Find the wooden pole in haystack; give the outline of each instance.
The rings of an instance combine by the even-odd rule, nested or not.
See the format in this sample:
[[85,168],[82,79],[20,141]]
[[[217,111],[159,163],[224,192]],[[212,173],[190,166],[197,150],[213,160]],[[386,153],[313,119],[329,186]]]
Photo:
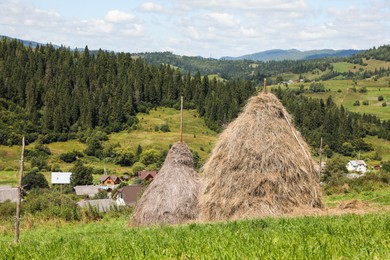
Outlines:
[[321,177],[322,167],[322,161],[323,147],[322,149],[323,143],[323,138],[321,137],[320,147],[319,151],[320,157],[319,165],[320,163],[319,168],[319,178]]
[[17,199],[15,223],[15,230],[14,243],[18,243],[19,241],[19,228],[20,220],[21,202],[21,198],[22,182],[24,163],[24,159],[25,141],[25,137],[23,137],[22,140],[22,147],[21,156],[20,165],[19,182]]
[[266,78],[264,78],[264,82],[263,93],[266,94],[267,94],[266,85]]
[[181,96],[181,111],[180,126],[180,143],[182,143],[182,139],[183,123],[183,96]]

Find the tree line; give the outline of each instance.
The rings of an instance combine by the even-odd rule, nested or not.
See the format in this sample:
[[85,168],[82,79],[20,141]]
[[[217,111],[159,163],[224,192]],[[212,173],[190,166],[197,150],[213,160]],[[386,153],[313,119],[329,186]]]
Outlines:
[[255,90],[254,84],[245,80],[219,81],[203,76],[198,72],[193,75],[189,72],[185,74],[169,65],[149,65],[144,59],[133,57],[128,53],[116,53],[99,50],[91,54],[87,46],[83,52],[73,51],[66,47],[55,48],[51,45],[39,46],[35,48],[27,47],[15,40],[1,39],[0,44],[0,144],[19,144],[21,134],[25,135],[28,142],[35,141],[41,134],[44,142],[63,141],[74,137],[75,133],[100,127],[107,132],[119,131],[130,128],[137,123],[136,112],[146,112],[153,107],[160,106],[179,107],[180,96],[184,96],[186,108],[195,108],[204,117],[210,128],[217,130],[221,125],[235,117],[243,103]]
[[321,138],[323,138],[327,155],[331,156],[333,152],[337,152],[347,156],[352,156],[361,151],[368,151],[373,150],[372,146],[365,142],[363,138],[367,135],[376,136],[390,141],[390,121],[386,120],[382,121],[374,115],[361,114],[348,111],[341,105],[339,108],[335,103],[330,95],[326,100],[309,98],[300,94],[300,90],[283,90],[280,88],[273,90],[286,108],[292,115],[295,123],[309,144],[313,147],[319,147]]

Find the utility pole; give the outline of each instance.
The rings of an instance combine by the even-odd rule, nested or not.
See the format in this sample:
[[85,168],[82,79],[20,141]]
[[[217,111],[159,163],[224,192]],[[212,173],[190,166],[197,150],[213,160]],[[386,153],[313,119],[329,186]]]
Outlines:
[[22,140],[22,147],[20,164],[19,183],[18,189],[17,202],[16,209],[15,226],[15,230],[14,243],[18,243],[19,241],[19,227],[20,221],[21,201],[21,196],[22,186],[21,186],[23,174],[24,163],[24,159],[25,141],[25,137],[23,137]]

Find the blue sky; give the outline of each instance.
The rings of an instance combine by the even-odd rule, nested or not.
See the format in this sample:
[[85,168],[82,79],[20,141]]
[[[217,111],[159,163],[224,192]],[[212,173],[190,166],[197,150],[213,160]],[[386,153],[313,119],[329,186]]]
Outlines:
[[306,0],[241,0],[199,0],[195,1],[187,0],[146,1],[132,0],[69,0],[65,1],[47,0],[0,0],[0,34],[18,38],[79,48],[87,45],[91,50],[100,48],[114,51],[137,52],[171,51],[175,54],[218,58],[224,56],[237,56],[272,49],[289,49],[293,48],[302,50],[321,49],[365,49],[390,43],[390,0],[328,0],[324,1]]

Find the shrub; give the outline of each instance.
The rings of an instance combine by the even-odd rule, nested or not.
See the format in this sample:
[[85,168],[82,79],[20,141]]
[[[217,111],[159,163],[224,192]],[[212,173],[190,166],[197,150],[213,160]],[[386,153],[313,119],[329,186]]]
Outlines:
[[343,143],[340,149],[340,151],[342,154],[347,156],[351,156],[354,150],[354,148],[352,144],[348,142],[344,142],[346,143]]
[[367,92],[367,88],[365,87],[363,87],[359,89],[359,92],[362,93],[366,93]]
[[59,158],[63,161],[69,163],[71,163],[77,160],[78,158],[83,157],[83,154],[80,152],[73,150],[73,151],[66,153],[60,155]]
[[328,176],[332,176],[333,175],[346,173],[348,172],[346,168],[347,160],[339,155],[337,155],[328,160],[328,161],[326,165],[324,173]]
[[366,100],[361,103],[364,105],[369,105],[369,101]]
[[383,101],[384,99],[385,98],[381,95],[382,96],[378,96],[378,101]]
[[311,84],[309,88],[310,91],[315,92],[325,92],[325,88],[323,83],[317,83],[315,82]]
[[161,160],[162,154],[159,150],[153,149],[149,149],[143,151],[140,157],[140,162],[146,165],[157,163],[159,163]]
[[14,219],[12,218],[15,216],[16,208],[16,203],[14,202],[7,201],[0,203],[0,220]]
[[382,107],[386,107],[387,105],[386,101],[385,103],[384,101],[382,104]]
[[39,214],[47,218],[60,218],[69,221],[76,220],[80,220],[80,211],[76,204],[77,199],[73,196],[62,194],[58,191],[42,190],[32,190],[28,195],[25,200],[23,207],[26,213],[30,213],[35,215]]
[[91,168],[85,166],[79,161],[78,160],[74,166],[71,170],[72,174],[70,179],[71,185],[71,186],[84,185],[89,185],[93,184],[93,179],[92,172]]
[[31,168],[37,167],[39,170],[44,170],[49,169],[48,167],[47,158],[46,158],[42,156],[37,156],[39,157],[33,157],[31,160]]
[[119,149],[115,150],[115,163],[116,163],[122,166],[129,166],[133,165],[136,160],[136,156],[133,151],[132,151],[128,149]]
[[134,176],[135,175],[140,171],[144,169],[145,169],[146,166],[143,163],[139,162],[135,162],[132,167],[133,171]]
[[353,104],[353,106],[360,106],[360,103],[357,99]]
[[37,169],[35,169],[25,175],[22,179],[22,186],[23,186],[25,190],[29,190],[37,188],[49,188],[49,185],[44,175],[40,173],[39,173]]

